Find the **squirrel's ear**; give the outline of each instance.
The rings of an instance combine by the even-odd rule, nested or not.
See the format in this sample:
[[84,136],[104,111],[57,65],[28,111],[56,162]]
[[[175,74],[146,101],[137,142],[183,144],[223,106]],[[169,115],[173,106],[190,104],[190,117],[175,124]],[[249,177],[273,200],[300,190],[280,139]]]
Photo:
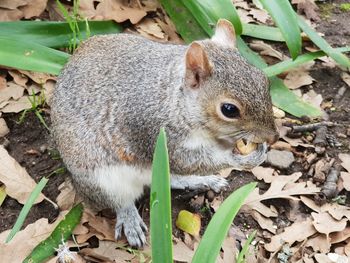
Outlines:
[[208,77],[211,73],[211,66],[207,56],[206,52],[201,44],[197,42],[193,42],[188,48],[186,52],[186,76],[185,76],[187,84],[192,88],[198,88],[200,83]]
[[232,24],[232,23],[225,19],[219,19],[216,26],[215,33],[211,39],[212,41],[217,43],[218,44],[226,46],[231,48],[236,49],[236,36],[234,28]]

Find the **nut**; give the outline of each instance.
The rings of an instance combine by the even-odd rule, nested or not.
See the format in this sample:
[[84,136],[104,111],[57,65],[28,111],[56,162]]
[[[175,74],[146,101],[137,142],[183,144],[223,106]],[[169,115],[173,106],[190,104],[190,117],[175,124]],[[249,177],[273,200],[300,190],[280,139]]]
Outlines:
[[247,155],[256,150],[257,148],[257,144],[252,142],[248,141],[245,143],[243,139],[241,139],[236,142],[236,146],[241,155]]

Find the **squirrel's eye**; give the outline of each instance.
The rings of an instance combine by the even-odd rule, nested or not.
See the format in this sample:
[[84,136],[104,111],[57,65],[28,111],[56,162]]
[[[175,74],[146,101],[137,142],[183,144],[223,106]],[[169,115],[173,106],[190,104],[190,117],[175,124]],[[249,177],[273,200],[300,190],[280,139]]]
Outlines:
[[223,103],[221,107],[221,111],[224,116],[231,119],[236,118],[237,118],[241,115],[240,114],[238,107],[233,104],[229,103]]

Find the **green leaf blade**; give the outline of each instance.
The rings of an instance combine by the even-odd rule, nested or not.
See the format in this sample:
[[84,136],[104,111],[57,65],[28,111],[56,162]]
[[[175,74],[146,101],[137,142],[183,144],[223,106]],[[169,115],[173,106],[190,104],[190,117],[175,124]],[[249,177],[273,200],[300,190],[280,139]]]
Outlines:
[[166,134],[164,128],[161,128],[156,144],[152,166],[152,182],[151,189],[150,212],[152,258],[152,262],[157,263],[163,263],[172,262],[173,258],[172,253],[172,232],[171,209],[170,180],[170,173],[168,152],[167,147]]
[[9,243],[12,239],[21,228],[31,208],[38,197],[45,186],[47,184],[48,180],[47,178],[43,177],[40,181],[35,187],[31,193],[28,199],[21,210],[19,215],[14,225],[6,239],[5,243]]
[[65,242],[72,233],[74,229],[79,223],[81,219],[83,211],[83,207],[82,204],[78,204],[71,209],[62,221],[58,224],[54,230],[48,238],[37,245],[34,249],[29,256],[24,259],[23,263],[38,263],[43,262],[54,254],[56,250],[62,242]]
[[192,14],[201,26],[206,32],[209,36],[213,35],[216,23],[220,18],[228,19],[234,26],[236,34],[238,35],[242,34],[242,24],[239,17],[235,7],[232,2],[233,1],[227,0],[220,1],[202,0],[193,0],[189,1],[185,0],[182,0],[182,2]]
[[304,19],[299,16],[298,15],[297,19],[299,25],[302,30],[306,33],[316,46],[317,46],[333,59],[339,64],[349,69],[350,69],[350,59],[346,56],[340,52],[331,47],[325,39],[318,35],[318,33],[309,26],[304,20]]
[[301,52],[301,46],[302,44],[300,31],[297,20],[297,16],[288,0],[260,0],[264,7],[269,13],[277,25],[279,27],[288,47],[292,58],[295,59]]
[[58,75],[61,70],[63,66],[68,60],[70,56],[69,54],[56,50],[35,43],[23,41],[19,41],[15,39],[0,37],[0,65],[26,70],[48,73]]
[[217,257],[224,239],[234,218],[243,204],[244,201],[251,192],[252,192],[256,185],[256,183],[250,183],[240,188],[232,193],[221,205],[211,220],[206,230],[198,247],[192,260],[192,263],[214,263]]
[[[16,21],[14,22],[0,22],[0,37],[4,37],[18,40],[19,41],[32,42],[53,48],[68,47],[73,36],[72,31],[68,22],[42,21]],[[119,33],[123,31],[122,27],[113,21],[88,21],[88,29],[85,21],[77,22],[79,29],[81,40],[88,38],[90,29],[90,36],[96,35],[115,33]]]

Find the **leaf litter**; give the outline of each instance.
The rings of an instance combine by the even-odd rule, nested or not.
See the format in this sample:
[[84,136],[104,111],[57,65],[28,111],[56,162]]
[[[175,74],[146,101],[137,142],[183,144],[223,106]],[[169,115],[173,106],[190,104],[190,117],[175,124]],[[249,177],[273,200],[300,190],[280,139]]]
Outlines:
[[[350,232],[349,228],[350,212],[348,206],[331,201],[325,202],[319,199],[321,188],[327,177],[329,169],[339,162],[342,168],[340,172],[340,185],[346,190],[350,190],[350,155],[344,150],[332,158],[328,158],[324,152],[313,144],[309,137],[315,136],[315,131],[293,135],[288,124],[290,119],[276,108],[274,115],[282,121],[280,125],[281,139],[270,148],[292,152],[298,160],[288,171],[262,166],[253,169],[252,173],[261,184],[248,199],[242,212],[257,223],[258,234],[246,262],[281,262],[281,255],[289,249],[294,254],[290,262],[343,262],[344,258],[350,256]],[[158,2],[153,0],[143,1],[80,0],[80,14],[89,19],[102,20],[111,19],[118,22],[130,21],[130,30],[157,41],[168,41],[183,43],[176,32],[175,27],[165,13],[161,10]],[[68,249],[78,245],[80,252],[75,254],[81,263],[88,259],[94,262],[142,262],[149,259],[149,246],[143,251],[138,251],[128,248],[124,240],[114,242],[114,229],[115,219],[106,217],[86,209],[80,224],[74,231],[76,244],[67,242]],[[49,103],[55,84],[55,78],[46,74],[4,69],[0,76],[0,139],[10,132],[2,113],[14,113],[30,108],[28,97],[33,92],[39,95],[44,93]],[[11,164],[12,173],[10,178],[3,175],[0,168],[0,181],[4,186],[9,197],[23,203],[35,184],[27,173],[7,152],[2,145],[0,149],[2,159]],[[310,73],[316,65],[302,66],[282,76],[285,84],[306,100],[320,107],[325,100],[315,89],[318,79]],[[0,20],[17,20],[23,18],[37,18],[47,6],[49,13],[55,11],[45,4],[51,1],[37,0],[32,2],[25,0],[0,2]],[[9,245],[23,249],[18,255],[25,258],[32,248],[52,232],[53,226],[45,219],[40,219],[19,232]],[[177,231],[173,236],[174,244],[174,260],[189,262],[200,239],[200,234],[195,239],[186,233]],[[266,12],[249,1],[235,0],[235,4],[244,22],[273,25],[272,21]],[[230,230],[233,234],[224,241],[218,262],[234,262],[239,248],[236,243],[243,244],[249,228],[233,232],[235,225]],[[77,202],[78,198],[69,180],[59,186],[60,193],[56,199],[61,211],[68,210]],[[249,44],[267,59],[269,63],[289,58],[275,46],[261,41],[254,41]],[[313,0],[293,0],[299,12],[304,14],[311,20],[317,21],[317,9]],[[220,195],[213,198],[204,197],[203,204],[215,212],[225,198]],[[320,59],[326,68],[335,68],[334,62],[326,56]],[[1,255],[12,257],[8,246],[0,244]],[[342,71],[341,76],[344,85],[349,85],[349,74]],[[228,170],[220,174],[229,179],[238,175]],[[316,51],[315,47],[306,47],[307,50]],[[0,239],[6,236],[7,231],[0,234]],[[97,241],[97,246],[91,246],[93,240]],[[283,199],[285,206],[278,204]],[[37,202],[44,200],[42,195]],[[318,181],[321,173],[323,179]],[[21,243],[22,239],[26,240],[25,244]],[[298,169],[304,172],[295,173]],[[49,262],[55,262],[56,257]]]

